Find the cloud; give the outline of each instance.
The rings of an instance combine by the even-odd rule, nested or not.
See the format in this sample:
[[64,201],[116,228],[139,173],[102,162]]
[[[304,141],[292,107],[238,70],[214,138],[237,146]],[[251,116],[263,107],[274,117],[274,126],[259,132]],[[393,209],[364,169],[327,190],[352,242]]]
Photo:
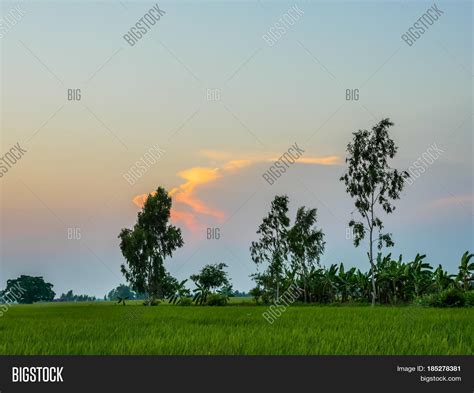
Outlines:
[[470,194],[462,194],[460,195],[451,195],[447,197],[439,198],[428,203],[428,207],[435,208],[441,208],[450,206],[455,204],[460,205],[467,207],[471,204],[471,209],[474,202],[474,195]]
[[[249,156],[237,159],[231,159],[232,154],[227,152],[222,152],[210,150],[199,151],[199,155],[218,163],[219,167],[194,167],[178,172],[178,176],[186,182],[170,190],[169,194],[173,199],[173,207],[171,211],[171,218],[174,223],[183,222],[187,228],[194,232],[200,229],[198,216],[207,216],[222,221],[225,217],[225,213],[218,209],[214,208],[200,199],[197,195],[197,190],[201,187],[215,182],[223,177],[237,172],[243,169],[259,163],[275,162],[278,158],[270,158],[276,155],[257,155]],[[300,157],[297,162],[298,164],[321,165],[338,165],[341,161],[340,157],[336,156],[324,156],[322,157]],[[133,203],[137,206],[142,208],[149,194],[141,194],[133,198]]]

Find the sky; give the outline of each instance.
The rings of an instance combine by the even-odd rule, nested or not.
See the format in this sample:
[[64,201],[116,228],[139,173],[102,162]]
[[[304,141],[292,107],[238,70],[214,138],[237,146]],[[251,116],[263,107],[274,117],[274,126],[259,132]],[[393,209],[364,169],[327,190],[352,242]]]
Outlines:
[[[367,270],[366,242],[356,249],[346,231],[354,206],[339,178],[344,171],[345,149],[355,131],[369,128],[386,116],[396,123],[390,132],[400,150],[391,165],[402,170],[411,167],[433,144],[441,153],[412,184],[405,187],[395,213],[384,219],[386,230],[393,233],[395,248],[382,251],[411,261],[417,253],[427,254],[427,261],[434,267],[440,264],[453,273],[464,250],[473,251],[472,36],[472,3],[459,1],[435,2],[443,13],[411,47],[400,38],[434,3],[426,2],[381,2],[159,1],[159,8],[166,12],[133,47],[122,36],[157,3],[132,1],[78,2],[2,2],[1,47],[1,157],[18,143],[26,152],[0,179],[1,216],[0,289],[7,280],[23,274],[44,276],[58,295],[68,290],[100,297],[125,280],[119,271],[123,260],[118,238],[121,228],[132,227],[144,196],[163,185],[173,196],[172,222],[182,229],[185,245],[166,261],[166,268],[179,279],[187,278],[208,263],[226,262],[235,289],[250,290],[256,267],[250,258],[249,245],[257,239],[256,230],[275,195],[288,194],[292,221],[299,206],[318,208],[318,226],[325,232],[326,248],[321,264],[341,263]],[[305,153],[271,186],[262,177],[275,160],[296,143]],[[157,147],[160,152],[133,185],[125,179],[131,167]],[[263,38],[296,5],[298,18],[284,25],[285,33],[271,45]],[[68,100],[67,89],[80,89],[81,100]],[[345,100],[347,90],[359,89],[359,100]],[[219,228],[220,239],[207,239],[208,228]],[[19,17],[15,24],[9,23],[12,14]]]

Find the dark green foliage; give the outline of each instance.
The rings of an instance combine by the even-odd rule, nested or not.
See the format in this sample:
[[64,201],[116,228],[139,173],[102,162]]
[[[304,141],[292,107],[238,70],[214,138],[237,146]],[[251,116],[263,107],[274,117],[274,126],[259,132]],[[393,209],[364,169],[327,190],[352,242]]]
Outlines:
[[224,263],[207,265],[202,268],[199,274],[195,274],[190,277],[195,284],[194,295],[193,300],[198,304],[205,304],[209,295],[213,293],[214,290],[218,290],[220,294],[228,299],[232,291],[232,287],[228,278],[227,273],[223,270],[228,266]]
[[469,290],[464,293],[465,302],[465,306],[470,307],[474,307],[474,290]]
[[154,304],[156,299],[164,299],[173,289],[174,284],[172,277],[165,271],[164,262],[167,257],[172,257],[174,251],[184,244],[180,229],[168,223],[172,204],[171,198],[163,187],[159,187],[155,193],[149,195],[141,212],[138,213],[137,222],[132,229],[123,229],[119,235],[121,251],[127,262],[127,266],[122,265],[121,270],[125,277],[138,292],[146,293],[150,304]]
[[459,288],[449,288],[437,293],[430,294],[423,296],[420,300],[420,304],[427,306],[440,307],[462,307],[470,304],[466,304],[467,293],[462,292]]
[[96,297],[95,296],[81,295],[75,295],[72,290],[69,290],[66,294],[62,293],[58,300],[61,301],[75,301],[79,302],[84,301],[95,301]]
[[7,280],[7,285],[5,290],[0,295],[0,299],[4,302],[14,303],[14,302],[30,304],[35,302],[44,301],[51,301],[54,299],[55,293],[52,289],[53,285],[44,281],[43,277],[34,277],[25,275],[21,275],[19,278]]
[[109,300],[115,301],[119,299],[120,298],[127,298],[131,300],[137,299],[136,294],[129,286],[122,284],[120,284],[120,285],[112,290],[108,293],[107,298]]
[[191,295],[191,291],[187,288],[185,286],[187,279],[182,281],[178,283],[176,280],[176,284],[172,289],[168,297],[168,301],[173,304],[177,304],[175,303],[181,304],[183,300],[188,299]]
[[264,272],[253,275],[255,281],[267,291],[273,292],[270,295],[278,301],[280,295],[283,283],[287,257],[289,252],[288,239],[288,233],[290,221],[287,215],[289,201],[287,195],[276,196],[272,202],[270,212],[264,218],[257,231],[260,238],[257,242],[252,242],[250,249],[252,260],[258,265],[264,264],[265,268]]
[[211,306],[225,306],[228,302],[229,298],[224,295],[217,293],[212,293],[207,296],[206,305]]
[[315,267],[319,265],[320,258],[324,251],[325,246],[323,230],[316,229],[314,226],[317,220],[317,209],[305,209],[305,207],[300,207],[297,212],[295,223],[288,233],[288,247],[291,257],[291,264],[292,274],[296,275],[302,282],[303,294],[305,302],[310,301],[308,287],[308,282],[310,273]]
[[193,298],[186,297],[182,297],[184,298],[180,298],[177,302],[178,305],[183,306],[191,306],[193,302],[192,299]]
[[264,272],[257,273],[252,276],[258,286],[252,291],[256,302],[262,301],[266,304],[272,300],[278,301],[281,294],[296,280],[300,280],[302,284],[304,301],[310,301],[308,288],[310,275],[313,269],[318,266],[320,258],[324,251],[325,244],[323,231],[315,227],[317,220],[317,209],[307,209],[303,206],[298,209],[294,225],[290,228],[290,220],[287,215],[289,199],[285,196],[276,196],[271,204],[270,211],[259,226],[257,233],[260,237],[257,242],[253,242],[250,248],[252,259],[258,266],[264,265]]
[[[473,290],[466,291],[462,273],[455,275],[450,275],[439,265],[437,269],[433,270],[430,264],[425,261],[426,256],[417,254],[412,262],[403,262],[402,256],[395,260],[389,254],[384,257],[379,253],[376,259],[375,269],[377,298],[380,304],[400,305],[414,303],[442,307],[467,305],[472,304]],[[342,263],[338,265],[334,264],[328,267],[320,267],[312,269],[308,277],[308,290],[310,302],[318,303],[365,303],[371,301],[371,271],[364,273],[354,268],[347,269]],[[264,293],[258,287],[251,291],[259,301],[263,299]],[[303,284],[301,276],[294,281],[296,285],[302,288]],[[304,301],[302,294],[299,300]],[[461,260],[462,267],[465,256]]]
[[474,255],[474,254],[470,253],[467,250],[462,256],[458,274],[457,279],[461,284],[464,290],[468,290],[473,287],[474,277],[474,262],[469,262]]
[[258,286],[256,286],[249,291],[249,294],[253,297],[255,302],[258,304],[259,304],[264,292],[262,288]]

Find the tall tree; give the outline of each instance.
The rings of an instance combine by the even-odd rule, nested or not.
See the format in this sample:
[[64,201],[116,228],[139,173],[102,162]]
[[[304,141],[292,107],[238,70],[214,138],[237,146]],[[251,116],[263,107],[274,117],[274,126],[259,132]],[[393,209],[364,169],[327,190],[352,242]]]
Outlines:
[[[281,196],[276,196],[272,202],[270,211],[259,226],[257,233],[260,237],[259,241],[252,243],[250,249],[252,260],[258,265],[265,263],[268,265],[263,275],[266,276],[267,280],[262,280],[270,283],[275,289],[275,297],[277,301],[279,300],[280,288],[284,279],[284,273],[285,265],[288,254],[288,230],[290,221],[287,215],[289,199],[286,195]],[[256,275],[257,280],[259,275]]]
[[391,234],[382,232],[384,226],[376,211],[377,207],[381,207],[384,212],[388,214],[392,213],[395,209],[392,201],[399,198],[404,185],[404,179],[409,177],[407,172],[391,168],[388,161],[394,158],[398,149],[388,132],[389,128],[394,125],[387,117],[374,126],[371,130],[360,130],[353,133],[353,141],[347,145],[348,156],[346,160],[348,167],[346,173],[339,179],[345,183],[348,194],[355,199],[355,207],[363,220],[359,221],[351,219],[348,226],[352,228],[354,235],[354,244],[357,248],[368,232],[369,242],[368,256],[372,272],[371,276],[372,286],[372,306],[376,300],[375,266],[374,261],[374,242],[379,250],[384,246],[389,247],[394,245]]
[[324,251],[325,244],[324,239],[324,234],[321,230],[314,227],[317,221],[317,209],[305,209],[305,207],[300,207],[297,212],[296,219],[293,226],[288,232],[288,244],[292,259],[292,268],[296,274],[300,277],[303,282],[304,301],[307,302],[308,298],[308,286],[309,274],[315,267],[319,265],[320,258]]
[[121,270],[125,277],[138,292],[147,294],[149,306],[153,304],[156,299],[165,297],[169,283],[169,276],[166,271],[164,264],[165,259],[172,256],[174,251],[184,244],[180,229],[169,223],[172,201],[165,188],[159,187],[155,193],[149,195],[142,210],[138,213],[137,222],[132,229],[122,229],[119,236],[121,240],[120,247],[128,266],[122,265]]

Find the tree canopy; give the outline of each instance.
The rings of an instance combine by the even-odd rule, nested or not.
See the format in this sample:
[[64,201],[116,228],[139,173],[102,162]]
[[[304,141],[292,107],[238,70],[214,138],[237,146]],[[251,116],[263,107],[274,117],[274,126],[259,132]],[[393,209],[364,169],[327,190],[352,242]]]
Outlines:
[[170,277],[167,273],[164,264],[165,259],[172,256],[174,251],[184,244],[180,229],[169,223],[172,201],[165,188],[159,187],[154,194],[150,194],[145,202],[142,211],[138,212],[137,222],[132,229],[124,228],[120,234],[120,247],[127,264],[120,267],[125,277],[137,291],[144,293],[148,296],[148,303],[153,304],[156,299],[165,298],[170,282]]

